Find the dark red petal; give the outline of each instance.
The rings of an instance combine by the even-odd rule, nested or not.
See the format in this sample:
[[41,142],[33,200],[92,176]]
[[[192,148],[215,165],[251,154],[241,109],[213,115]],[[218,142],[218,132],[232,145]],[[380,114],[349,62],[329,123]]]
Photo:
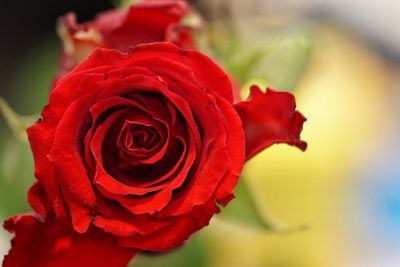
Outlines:
[[257,86],[252,86],[250,96],[248,100],[234,105],[242,120],[243,127],[245,131],[246,145],[246,161],[259,152],[275,143],[285,143],[296,146],[302,150],[306,150],[307,144],[299,138],[306,118],[296,110],[295,98],[292,94],[284,92],[278,92],[268,88],[264,94]]
[[7,220],[4,224],[5,229],[12,233],[16,233],[12,241],[13,246],[4,260],[3,267],[69,267],[73,266],[82,267],[96,266],[97,267],[126,267],[131,258],[137,253],[137,250],[120,247],[117,242],[109,236],[103,233],[94,230],[85,234],[79,234],[75,232],[69,227],[60,221],[50,218],[44,223],[40,221],[32,214],[26,214],[13,217]]
[[195,207],[190,215],[177,217],[167,226],[147,235],[139,235],[132,237],[120,237],[119,241],[122,246],[130,247],[144,250],[164,252],[174,248],[180,245],[191,236],[190,235],[202,228],[208,225],[210,220],[214,214],[219,213],[219,210],[214,201],[210,200],[201,207]]
[[158,211],[162,210],[169,202],[172,196],[172,189],[168,188],[164,189],[156,194],[151,194],[145,197],[141,196],[142,197],[125,196],[115,195],[108,192],[101,184],[97,184],[97,187],[102,194],[104,196],[108,198],[113,199],[117,201],[125,208],[129,211],[134,214],[148,214],[152,215]]
[[102,229],[106,232],[110,233],[117,236],[132,237],[136,235],[146,235],[156,231],[168,225],[170,221],[164,220],[165,221],[159,220],[153,220],[146,218],[147,219],[129,218],[111,218],[99,215],[100,216],[96,216],[94,223],[96,226]]
[[100,214],[105,217],[114,218],[131,218],[132,214],[120,205],[115,202],[116,201],[111,201],[103,196],[96,189],[97,202],[97,206],[98,212],[96,215]]

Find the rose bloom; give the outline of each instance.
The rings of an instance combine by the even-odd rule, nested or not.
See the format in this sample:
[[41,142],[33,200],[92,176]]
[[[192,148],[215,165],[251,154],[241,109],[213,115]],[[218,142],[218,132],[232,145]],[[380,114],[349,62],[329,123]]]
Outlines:
[[180,48],[170,43],[155,43],[133,47],[125,54],[117,50],[99,48],[57,83],[40,119],[27,131],[34,157],[36,182],[28,193],[28,201],[37,213],[12,217],[5,224],[6,229],[16,234],[11,251],[5,259],[5,266],[124,266],[137,251],[168,251],[180,245],[192,234],[208,224],[213,215],[231,200],[244,163],[261,150],[275,143],[287,143],[305,149],[307,144],[299,139],[305,117],[295,110],[295,99],[291,94],[268,89],[265,93],[254,85],[248,100],[235,103],[230,79],[211,59],[199,52]]
[[[63,42],[63,46],[58,74],[56,80],[60,78],[73,68],[75,65],[88,56],[96,47],[113,48],[126,52],[130,46],[147,43],[166,41],[171,42],[183,48],[194,48],[195,46],[192,34],[193,30],[200,27],[201,21],[194,10],[189,7],[185,0],[143,0],[133,4],[127,8],[110,10],[98,14],[93,21],[86,22],[81,24],[77,23],[75,13],[69,13],[59,19],[57,28],[59,36]],[[196,23],[191,23],[191,26],[183,24],[183,20],[190,15]]]

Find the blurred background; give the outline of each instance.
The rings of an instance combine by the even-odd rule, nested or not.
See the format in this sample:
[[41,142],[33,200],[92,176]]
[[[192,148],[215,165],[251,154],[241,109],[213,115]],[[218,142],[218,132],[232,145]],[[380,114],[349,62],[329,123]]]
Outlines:
[[[139,255],[132,266],[188,267],[400,267],[400,14],[400,2],[393,0],[370,1],[366,0],[201,0],[192,2],[209,23],[199,40],[203,49],[230,71],[243,86],[243,95],[246,95],[248,85],[254,82],[295,93],[299,110],[308,118],[302,136],[310,145],[305,153],[285,145],[275,145],[247,163],[242,179],[247,183],[262,217],[276,227],[267,229],[242,222],[216,217],[206,229],[199,232],[184,246],[173,253],[161,255]],[[69,11],[75,11],[80,21],[91,19],[99,11],[112,8],[115,2],[99,0],[18,1],[4,0],[0,8],[0,96],[6,99],[17,113],[27,115],[38,114],[47,101],[50,81],[56,71],[60,46],[55,30],[56,18]],[[24,137],[13,135],[4,119],[0,117],[0,219],[29,210],[25,193],[34,180],[32,156]],[[8,251],[10,235],[0,230],[0,259]],[[241,200],[239,195],[226,210],[246,218],[246,210],[240,211]]]

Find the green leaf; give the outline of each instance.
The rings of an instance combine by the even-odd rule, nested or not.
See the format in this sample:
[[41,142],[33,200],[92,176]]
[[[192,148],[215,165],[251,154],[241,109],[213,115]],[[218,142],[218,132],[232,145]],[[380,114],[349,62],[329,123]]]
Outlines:
[[285,36],[278,36],[264,43],[264,45],[248,50],[240,46],[240,51],[237,51],[227,58],[225,58],[225,65],[229,73],[233,74],[239,81],[243,83],[253,78],[262,79],[271,81],[272,86],[286,90],[292,89],[303,72],[310,54],[310,42],[309,37],[304,33]]
[[[239,43],[237,35],[233,31],[231,27],[225,23],[217,21],[207,24],[206,38],[207,46],[218,59],[224,63],[229,61],[233,54],[239,50]],[[199,47],[201,51],[204,51],[203,47]]]
[[14,134],[19,140],[23,142],[27,142],[26,129],[36,121],[38,117],[37,115],[27,116],[20,115],[15,112],[9,105],[6,100],[1,97],[0,98],[0,112],[3,116],[4,117],[7,124]]
[[305,225],[297,226],[290,226],[280,221],[269,213],[265,212],[265,209],[261,209],[253,191],[244,177],[241,177],[235,191],[236,198],[225,208],[223,208],[221,214],[217,218],[245,227],[249,227],[257,230],[268,231],[276,233],[285,234],[295,231],[303,230],[307,227]]
[[307,33],[299,33],[295,34],[290,34],[281,38],[276,44],[271,46],[267,53],[262,54],[254,65],[250,69],[246,78],[262,78],[268,80],[272,87],[280,90],[289,91],[293,90],[298,82],[301,78],[307,65],[311,50],[311,40]]
[[29,206],[26,199],[26,194],[28,189],[34,181],[33,171],[34,167],[32,153],[27,143],[24,143],[11,136],[11,132],[0,131],[0,137],[2,138],[0,146],[0,212],[1,210],[0,221],[14,214],[19,213],[26,212],[30,210]]
[[238,56],[234,56],[227,60],[226,65],[228,72],[234,75],[237,79],[243,83],[249,79],[251,75],[251,72],[253,69],[263,58],[265,56],[277,46],[280,44],[276,40],[261,47],[243,55],[244,54],[238,54]]
[[[29,188],[35,180],[33,171],[34,169],[34,164],[31,150],[26,137],[24,129],[40,116],[22,116],[15,114],[14,109],[23,114],[38,114],[42,108],[48,101],[50,81],[53,78],[58,67],[59,53],[59,43],[54,34],[48,34],[37,40],[37,43],[30,44],[30,50],[26,52],[21,60],[16,62],[15,68],[6,81],[4,87],[7,90],[1,91],[0,95],[7,99],[9,104],[5,103],[1,99],[0,110],[0,222],[8,217],[17,214],[32,211],[27,201],[26,195]],[[15,137],[14,131],[9,130],[10,123],[9,119],[3,119],[4,115],[4,108],[7,114],[14,114],[16,118],[23,117],[31,117],[31,120],[25,120],[26,122],[17,127],[20,137]],[[19,119],[14,118],[13,121],[19,121]],[[13,109],[9,108],[10,103]]]

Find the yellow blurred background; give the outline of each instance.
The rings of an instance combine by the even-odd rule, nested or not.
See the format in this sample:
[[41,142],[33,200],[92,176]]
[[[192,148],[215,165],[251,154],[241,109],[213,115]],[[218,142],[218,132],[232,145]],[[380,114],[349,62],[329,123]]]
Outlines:
[[[304,153],[287,146],[274,146],[259,155],[248,163],[244,175],[252,187],[264,212],[275,215],[281,220],[291,225],[308,225],[305,230],[284,235],[255,232],[218,223],[207,229],[208,236],[219,253],[211,266],[309,267],[367,266],[360,257],[366,257],[356,243],[356,238],[350,230],[349,223],[363,224],[366,219],[375,219],[358,217],[350,209],[349,205],[356,209],[370,208],[362,205],[355,207],[351,195],[364,188],[354,188],[357,181],[365,178],[358,175],[359,169],[363,169],[387,135],[395,117],[389,108],[391,73],[382,58],[364,45],[356,38],[329,25],[320,25],[316,31],[313,42],[313,50],[308,67],[294,91],[297,98],[298,106],[308,119],[303,132],[303,139],[309,142],[309,149]],[[400,255],[396,254],[395,261],[400,265]],[[370,265],[386,267],[382,261],[382,265]]]

